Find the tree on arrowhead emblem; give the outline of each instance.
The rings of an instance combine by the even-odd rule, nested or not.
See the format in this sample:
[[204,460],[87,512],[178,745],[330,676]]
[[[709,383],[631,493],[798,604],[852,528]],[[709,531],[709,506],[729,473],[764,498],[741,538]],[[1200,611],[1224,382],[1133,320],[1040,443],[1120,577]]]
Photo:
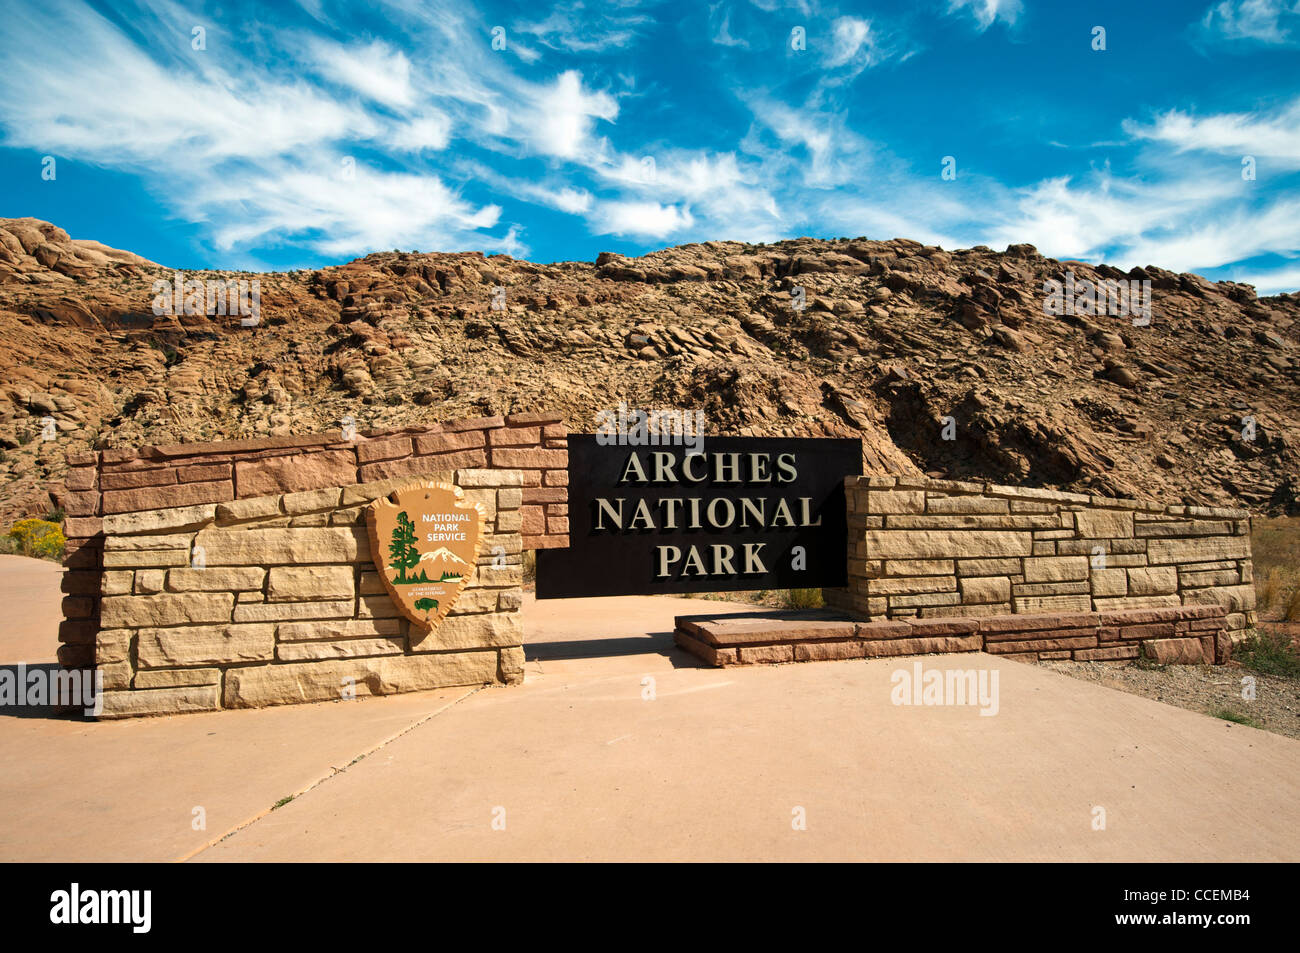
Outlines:
[[397,577],[392,581],[396,584],[406,584],[415,581],[407,577],[407,571],[419,565],[420,555],[416,546],[416,538],[415,525],[404,510],[397,516],[397,524],[392,533],[392,539],[389,547],[390,567],[397,570]]

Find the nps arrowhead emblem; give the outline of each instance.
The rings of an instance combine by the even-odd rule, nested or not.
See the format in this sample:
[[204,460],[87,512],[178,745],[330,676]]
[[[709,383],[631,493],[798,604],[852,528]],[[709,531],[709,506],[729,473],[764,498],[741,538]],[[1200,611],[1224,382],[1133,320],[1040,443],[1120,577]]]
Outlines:
[[479,505],[465,500],[462,489],[451,484],[427,481],[404,486],[370,504],[367,514],[372,557],[385,587],[402,615],[428,634],[443,620],[474,574],[485,514]]

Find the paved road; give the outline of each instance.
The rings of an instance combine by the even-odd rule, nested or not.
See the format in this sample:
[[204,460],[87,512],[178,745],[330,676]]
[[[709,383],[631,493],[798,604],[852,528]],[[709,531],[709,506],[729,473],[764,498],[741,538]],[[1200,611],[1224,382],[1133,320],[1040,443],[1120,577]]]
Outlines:
[[[874,660],[715,670],[670,647],[672,616],[705,607],[696,599],[624,598],[525,604],[529,659],[524,686],[97,724],[0,716],[6,770],[0,777],[0,859],[189,859],[194,861],[424,859],[1300,860],[1294,805],[1300,797],[1300,743],[983,654],[926,658],[923,668],[976,668],[998,673],[998,714],[982,717],[976,707],[894,705],[891,676],[917,660]],[[195,830],[195,808],[202,808],[206,829]]]

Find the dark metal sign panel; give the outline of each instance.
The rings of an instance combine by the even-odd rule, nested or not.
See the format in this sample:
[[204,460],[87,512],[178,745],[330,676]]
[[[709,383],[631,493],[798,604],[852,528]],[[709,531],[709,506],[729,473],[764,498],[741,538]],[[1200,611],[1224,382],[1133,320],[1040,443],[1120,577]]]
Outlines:
[[861,443],[858,439],[707,437],[696,452],[685,446],[631,446],[599,441],[595,435],[569,435],[569,548],[537,551],[537,597],[546,598],[793,588],[841,587],[847,584],[847,532],[843,483],[847,476],[861,474]]

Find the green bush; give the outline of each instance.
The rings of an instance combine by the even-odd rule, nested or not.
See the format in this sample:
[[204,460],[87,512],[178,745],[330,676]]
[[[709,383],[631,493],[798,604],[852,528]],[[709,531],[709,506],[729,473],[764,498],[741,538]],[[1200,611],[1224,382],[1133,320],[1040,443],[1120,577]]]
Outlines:
[[1245,641],[1233,649],[1232,659],[1245,667],[1264,674],[1288,677],[1300,677],[1300,651],[1288,636],[1278,631],[1264,631],[1252,630]]
[[13,523],[6,536],[11,551],[27,556],[62,561],[66,539],[59,524],[41,519],[29,518]]

